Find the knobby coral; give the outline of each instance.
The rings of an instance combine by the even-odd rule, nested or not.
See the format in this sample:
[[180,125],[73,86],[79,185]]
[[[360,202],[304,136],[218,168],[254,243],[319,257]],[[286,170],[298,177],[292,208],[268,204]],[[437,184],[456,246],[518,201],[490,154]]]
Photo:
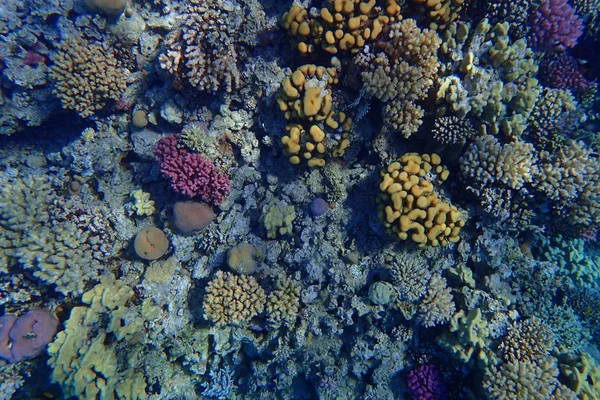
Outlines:
[[228,176],[219,172],[211,160],[202,155],[190,152],[178,145],[178,135],[170,135],[159,140],[154,151],[157,160],[160,164],[162,174],[169,179],[173,190],[190,198],[197,197],[203,201],[215,205],[220,205],[231,190],[231,184]]

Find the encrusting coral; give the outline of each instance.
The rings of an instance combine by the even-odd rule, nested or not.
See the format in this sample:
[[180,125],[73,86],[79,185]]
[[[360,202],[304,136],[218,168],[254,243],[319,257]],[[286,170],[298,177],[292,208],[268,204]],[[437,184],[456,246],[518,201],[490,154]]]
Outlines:
[[464,223],[460,213],[456,207],[440,199],[429,176],[435,177],[435,183],[439,184],[447,179],[449,172],[441,163],[440,157],[436,154],[419,155],[415,153],[409,153],[394,162],[381,172],[380,194],[377,199],[380,219],[390,233],[402,240],[410,239],[420,246],[431,245],[435,246],[458,242],[459,238],[458,234]]
[[127,86],[128,69],[120,67],[113,51],[107,43],[89,42],[85,39],[67,40],[57,46],[59,50],[51,56],[54,64],[50,69],[50,76],[55,85],[54,93],[61,101],[63,108],[76,111],[81,117],[89,117],[107,105],[109,101],[116,101],[120,99]]

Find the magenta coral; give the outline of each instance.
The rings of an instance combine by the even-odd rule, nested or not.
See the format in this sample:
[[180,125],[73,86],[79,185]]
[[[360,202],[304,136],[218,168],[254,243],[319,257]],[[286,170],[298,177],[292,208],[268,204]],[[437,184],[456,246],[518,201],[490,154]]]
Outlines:
[[565,0],[545,0],[532,14],[530,20],[532,27],[530,39],[532,47],[542,51],[561,50],[574,47],[584,30],[583,20],[576,14],[574,8]]
[[416,367],[408,373],[407,380],[408,391],[413,400],[438,400],[447,399],[447,393],[446,388],[442,380],[441,375],[435,365],[425,364]]
[[558,56],[545,57],[540,66],[540,73],[543,84],[549,87],[557,89],[569,90],[574,93],[579,93],[584,92],[594,87],[595,83],[590,81],[582,74],[579,63],[571,56],[562,54]]
[[14,363],[33,358],[39,354],[53,338],[57,331],[58,325],[58,320],[53,314],[46,310],[38,309],[31,310],[19,317],[12,315],[3,315],[0,319],[0,357],[12,363]]
[[215,166],[209,159],[202,155],[190,152],[184,148],[180,148],[178,144],[178,135],[170,135],[159,140],[154,151],[157,160],[160,164],[162,174],[169,179],[173,190],[190,198],[199,198],[205,202],[216,206],[222,203],[231,190],[231,184],[228,176],[219,172]]

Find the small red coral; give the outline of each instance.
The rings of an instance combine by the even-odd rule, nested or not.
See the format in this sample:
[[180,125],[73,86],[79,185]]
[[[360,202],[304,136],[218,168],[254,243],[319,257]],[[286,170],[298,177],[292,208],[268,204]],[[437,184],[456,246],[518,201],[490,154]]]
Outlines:
[[170,135],[159,140],[154,151],[157,160],[160,164],[162,174],[169,179],[173,190],[190,198],[199,198],[203,201],[216,206],[222,203],[231,190],[231,183],[228,176],[219,172],[213,163],[203,155],[192,153],[185,149],[178,146],[178,135]]

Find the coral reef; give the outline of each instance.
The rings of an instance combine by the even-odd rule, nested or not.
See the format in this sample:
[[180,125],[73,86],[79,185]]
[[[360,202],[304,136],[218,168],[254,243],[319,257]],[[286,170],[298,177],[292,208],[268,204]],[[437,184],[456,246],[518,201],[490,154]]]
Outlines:
[[220,205],[231,190],[231,184],[228,176],[219,172],[213,163],[205,156],[187,151],[178,147],[178,135],[170,135],[159,140],[154,151],[157,160],[160,164],[162,174],[169,179],[172,189],[190,198],[196,197],[212,205]]
[[113,49],[107,43],[89,42],[84,39],[78,40],[69,40],[58,45],[58,51],[52,55],[53,66],[50,68],[49,75],[54,82],[54,88],[53,92],[61,101],[63,108],[76,111],[81,117],[90,117],[107,105],[109,101],[119,101],[127,86],[127,77],[130,71],[125,68],[120,67]]
[[428,91],[433,85],[439,66],[437,55],[437,51],[441,44],[441,40],[435,31],[419,28],[415,20],[407,19],[390,25],[386,42],[375,43],[372,48],[369,47],[355,57],[355,63],[364,70],[361,75],[367,95],[375,97],[386,105],[383,111],[384,120],[391,131],[399,131],[406,139],[416,132],[422,123],[423,109],[416,103],[427,98]]
[[530,43],[536,48],[542,50],[547,50],[571,48],[575,46],[580,36],[583,34],[584,28],[583,20],[575,13],[575,9],[565,0],[544,0],[532,13],[530,17],[530,21],[532,28],[530,34]]
[[409,238],[420,246],[431,245],[435,246],[458,242],[459,238],[458,234],[464,223],[461,214],[455,206],[441,200],[436,192],[430,179],[426,179],[426,175],[430,173],[435,177],[434,183],[440,184],[447,179],[449,172],[441,163],[440,157],[436,154],[420,156],[414,152],[403,156],[381,172],[380,194],[377,199],[379,206],[379,217],[389,232],[400,239],[405,240]]

